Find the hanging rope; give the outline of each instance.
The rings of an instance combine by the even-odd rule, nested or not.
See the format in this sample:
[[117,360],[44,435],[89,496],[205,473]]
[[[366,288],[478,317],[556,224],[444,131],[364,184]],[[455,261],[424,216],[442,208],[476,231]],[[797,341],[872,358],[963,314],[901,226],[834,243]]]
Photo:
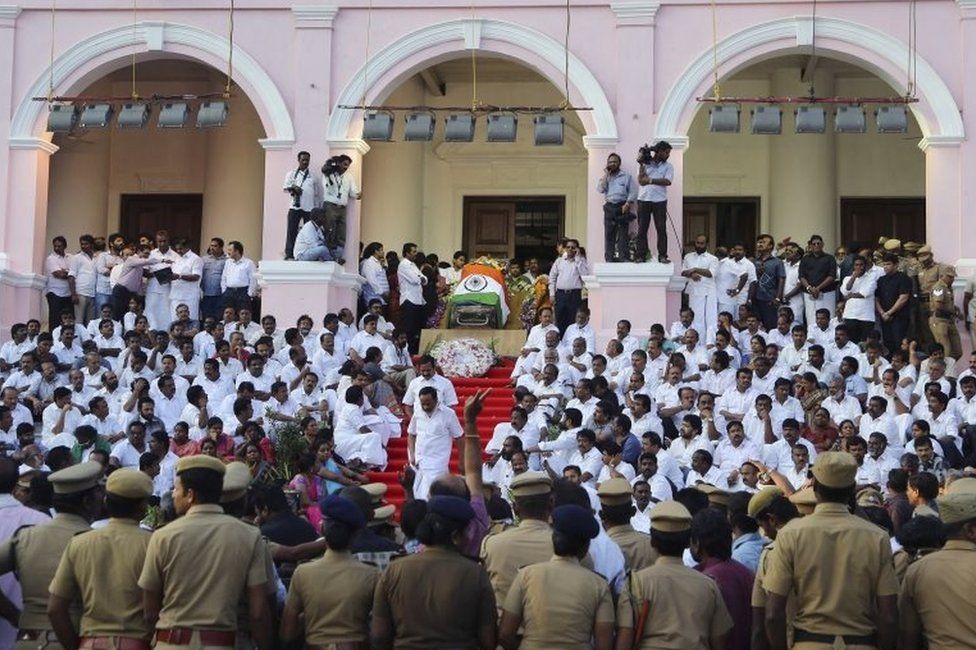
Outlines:
[[[812,48],[811,61],[815,67],[816,63],[816,40],[817,18],[817,0],[813,0],[812,9],[812,29],[811,42]],[[810,81],[809,94],[811,98],[815,97],[815,81],[814,70],[810,70]]]
[[908,59],[906,69],[907,74],[906,85],[906,98],[914,97],[917,86],[917,27],[916,0],[910,0],[908,10]]
[[[479,109],[479,104],[477,92],[477,48],[471,46],[470,50],[471,54],[472,80],[471,112],[475,112]],[[472,25],[476,17],[474,0],[471,1],[471,15]]]
[[571,23],[571,0],[566,0],[566,7],[565,31],[564,44],[564,99],[561,108],[566,108],[571,106],[569,95],[569,42]]
[[229,97],[231,93],[233,69],[234,35],[234,26],[235,0],[230,0],[228,39],[229,43],[228,62],[226,81],[224,92],[225,97]]
[[717,13],[716,0],[711,0],[712,26],[713,45],[712,49],[713,53],[713,96],[716,101],[720,99],[721,95],[719,80],[719,70],[718,49],[717,51],[718,41]]
[[50,103],[54,96],[54,64],[55,42],[56,7],[56,0],[52,0],[51,9],[51,34],[50,51],[49,74],[49,85],[47,97],[47,101]]
[[136,47],[135,43],[137,42],[137,0],[133,0],[133,23],[132,27],[133,43],[133,47],[131,57],[131,97],[135,102],[138,98],[136,79]]
[[366,33],[364,41],[364,78],[360,106],[365,113],[366,107],[366,98],[368,87],[369,61],[370,39],[373,5],[372,0],[369,0],[367,18]]

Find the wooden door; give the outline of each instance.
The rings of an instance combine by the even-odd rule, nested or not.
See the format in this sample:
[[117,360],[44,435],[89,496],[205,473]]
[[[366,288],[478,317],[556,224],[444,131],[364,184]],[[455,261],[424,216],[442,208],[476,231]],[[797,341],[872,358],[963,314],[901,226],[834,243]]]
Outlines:
[[200,244],[203,194],[122,194],[120,206],[120,230],[127,241],[137,241],[141,234],[154,235],[157,230],[167,230],[171,243],[180,238],[187,238],[193,252],[201,253]]
[[853,243],[874,248],[880,236],[893,237],[903,241],[924,242],[926,237],[925,220],[925,198],[886,198],[841,198],[841,239],[843,244],[848,245]]
[[748,252],[758,233],[759,211],[759,199],[751,197],[684,197],[683,202],[683,234],[685,250],[691,250],[694,238],[700,234],[705,234],[709,241],[709,249],[714,251],[716,247],[728,247],[737,242],[745,243]]
[[465,247],[470,259],[482,256],[489,256],[500,259],[508,259],[515,255],[515,225],[516,205],[514,201],[481,201],[473,200],[466,202],[466,208],[464,228],[465,234]]
[[683,205],[683,231],[684,247],[686,251],[693,249],[695,238],[702,234],[706,235],[710,242],[715,242],[716,205],[711,202],[695,202],[685,199]]

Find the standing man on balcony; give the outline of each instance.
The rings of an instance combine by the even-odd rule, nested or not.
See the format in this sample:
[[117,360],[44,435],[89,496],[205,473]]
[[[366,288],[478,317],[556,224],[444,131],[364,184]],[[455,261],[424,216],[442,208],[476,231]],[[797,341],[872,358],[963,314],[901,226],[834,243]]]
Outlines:
[[[621,157],[614,152],[608,156],[604,175],[599,181],[597,187],[598,192],[605,195],[604,212],[605,262],[626,261],[629,224],[634,218],[632,210],[637,197],[637,184],[631,174],[621,170]],[[559,330],[563,331],[565,327],[561,326]]]
[[360,199],[362,195],[351,174],[346,174],[353,160],[346,154],[331,157],[323,167],[324,182],[324,201],[323,206],[326,212],[326,244],[329,248],[333,257],[341,267],[345,263],[346,217],[348,201]]
[[285,259],[289,260],[294,259],[294,246],[296,238],[302,223],[308,221],[311,210],[321,204],[322,198],[322,191],[321,182],[317,175],[313,174],[309,168],[310,162],[310,152],[302,151],[297,155],[298,167],[287,174],[284,184],[283,190],[290,195],[290,202],[287,220]]
[[567,328],[575,319],[582,302],[583,275],[587,275],[590,271],[586,258],[579,255],[579,244],[577,239],[568,239],[564,247],[562,256],[554,261],[550,270],[549,281],[549,293],[553,300],[556,322],[560,335],[564,334]]

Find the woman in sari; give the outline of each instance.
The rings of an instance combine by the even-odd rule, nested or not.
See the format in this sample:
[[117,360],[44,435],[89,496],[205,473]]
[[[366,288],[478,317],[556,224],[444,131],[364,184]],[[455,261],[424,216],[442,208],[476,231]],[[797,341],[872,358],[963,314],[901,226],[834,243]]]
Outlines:
[[321,523],[321,514],[318,501],[325,494],[321,479],[318,475],[321,465],[315,453],[309,452],[302,452],[297,458],[296,463],[298,472],[288,485],[292,489],[297,491],[300,496],[300,504],[311,524],[318,530]]

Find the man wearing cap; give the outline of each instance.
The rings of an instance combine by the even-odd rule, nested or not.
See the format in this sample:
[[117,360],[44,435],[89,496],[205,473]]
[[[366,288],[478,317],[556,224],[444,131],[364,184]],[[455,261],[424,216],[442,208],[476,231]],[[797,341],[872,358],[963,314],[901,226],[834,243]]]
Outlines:
[[600,517],[607,534],[620,548],[625,558],[628,571],[636,572],[653,565],[659,554],[651,547],[649,535],[635,531],[630,522],[637,511],[632,502],[633,491],[629,482],[622,478],[615,478],[602,482],[597,491],[601,506]]
[[931,288],[929,304],[930,317],[928,323],[930,331],[935,342],[942,345],[946,356],[956,360],[962,357],[962,347],[956,321],[961,315],[955,304],[952,286],[955,276],[955,270],[949,265],[939,265],[938,281]]
[[[596,642],[591,646],[599,650],[613,649],[614,605],[608,584],[602,577],[581,565],[580,560],[587,556],[590,541],[599,534],[599,526],[587,509],[577,505],[562,505],[552,511],[553,526],[551,543],[555,554],[549,561],[532,565],[519,570],[505,600],[499,630],[499,644],[507,650],[531,650],[551,648],[557,638],[563,647],[590,647],[591,638]],[[520,644],[519,627],[523,628]]]
[[[135,469],[119,469],[110,475],[105,487],[105,507],[110,518],[106,526],[72,538],[65,551],[49,588],[50,593],[47,610],[51,624],[60,642],[66,649],[75,650],[82,643],[89,647],[100,647],[133,650],[148,650],[151,633],[143,616],[142,592],[137,583],[151,534],[139,526],[153,491],[152,479]],[[70,621],[70,608],[75,603],[81,603],[80,639]]]
[[969,486],[963,486],[949,491],[939,499],[940,513],[948,540],[943,549],[920,559],[908,567],[898,599],[900,614],[898,635],[902,648],[909,650],[926,647],[932,650],[946,650],[971,646],[976,638],[976,602],[972,597],[972,589],[976,581],[976,491]]
[[226,467],[219,459],[198,454],[182,458],[177,465],[173,496],[175,510],[181,517],[158,531],[152,536],[140,578],[146,620],[156,631],[155,647],[159,650],[181,650],[187,646],[196,647],[233,648],[237,639],[237,604],[243,594],[247,594],[251,639],[259,650],[272,648],[271,620],[267,597],[267,575],[265,549],[259,530],[225,514],[219,504]]
[[[762,584],[768,567],[768,555],[774,546],[778,533],[786,524],[800,516],[796,506],[789,500],[779,488],[771,487],[759,491],[751,497],[747,509],[748,516],[756,520],[766,537],[771,540],[761,551],[751,594],[752,618],[752,646],[754,650],[763,650],[769,646],[765,625],[765,609],[767,594]],[[787,635],[788,645],[792,645],[793,635],[792,621],[796,611],[795,599],[791,594],[787,600]]]
[[542,472],[528,471],[513,478],[510,487],[514,514],[519,518],[519,526],[486,536],[482,543],[480,557],[490,579],[498,608],[503,605],[517,571],[524,566],[549,560],[553,554],[552,531],[548,523],[551,510],[550,498],[552,483],[548,476]]
[[697,649],[724,647],[724,640],[732,626],[732,621],[717,585],[712,579],[683,564],[682,556],[689,543],[692,517],[687,508],[676,501],[658,503],[651,513],[651,544],[660,555],[653,566],[631,575],[626,588],[621,593],[617,605],[618,647],[648,650],[654,648]]
[[[0,544],[7,541],[21,527],[37,525],[47,522],[51,519],[45,514],[21,504],[13,493],[17,487],[19,475],[17,462],[10,458],[0,456]],[[0,603],[19,610],[22,606],[21,586],[16,576],[12,572],[0,577]],[[9,648],[13,646],[17,627],[0,614],[0,648]]]
[[817,505],[812,515],[803,518],[778,531],[775,548],[768,554],[768,565],[763,587],[767,592],[766,623],[771,649],[787,648],[787,596],[792,593],[796,594],[797,612],[794,621],[794,647],[831,648],[842,642],[846,648],[892,650],[896,641],[898,587],[893,567],[889,538],[884,530],[850,513],[848,507],[856,486],[857,462],[851,454],[844,452],[824,452],[818,456],[813,472]]
[[[19,620],[19,633],[14,648],[21,650],[57,645],[47,613],[48,587],[55,574],[63,552],[75,535],[90,530],[90,524],[100,493],[98,482],[102,474],[102,466],[96,462],[77,464],[52,474],[47,478],[54,488],[53,507],[57,514],[47,523],[20,529],[8,540],[0,545],[0,576],[14,570],[20,579],[23,595],[23,607]],[[70,607],[68,625],[76,631],[80,615],[80,607]]]

